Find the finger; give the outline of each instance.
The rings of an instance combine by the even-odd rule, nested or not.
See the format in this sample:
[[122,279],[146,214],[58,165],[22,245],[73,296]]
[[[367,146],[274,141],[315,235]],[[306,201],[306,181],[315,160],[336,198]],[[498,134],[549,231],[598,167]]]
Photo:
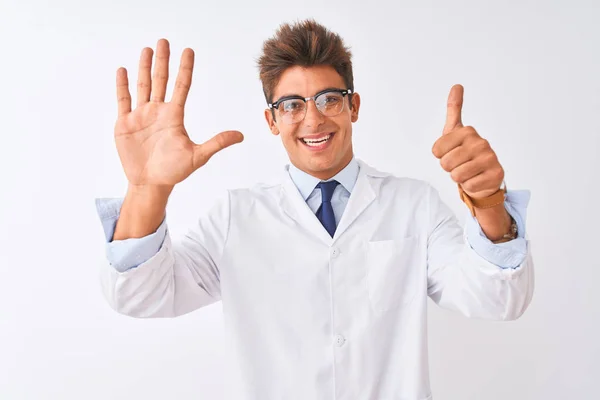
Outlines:
[[462,184],[485,171],[486,169],[486,163],[478,159],[475,159],[462,164],[457,167],[451,171],[451,178],[457,183]]
[[138,107],[150,101],[151,81],[151,67],[152,63],[153,51],[151,48],[144,48],[141,53],[138,73],[137,90],[137,105]]
[[120,116],[131,112],[131,96],[129,91],[128,82],[127,70],[122,67],[117,70],[116,84],[117,90],[117,95],[118,115]]
[[462,121],[461,116],[462,110],[464,89],[462,85],[457,84],[452,87],[449,94],[448,98],[447,107],[447,115],[445,125],[443,131],[443,135],[448,133],[457,127],[462,127]]
[[169,72],[169,61],[170,53],[169,42],[165,39],[160,39],[157,44],[157,48],[154,69],[152,80],[152,88],[151,101],[156,102],[164,102],[166,91]]
[[195,55],[193,49],[185,48],[181,57],[179,69],[175,84],[173,95],[171,101],[183,107],[184,107],[191,86]]
[[472,154],[463,146],[459,146],[446,153],[440,160],[440,164],[445,171],[450,172],[459,166],[473,159]]
[[493,170],[485,170],[485,171],[474,176],[462,183],[461,185],[463,189],[471,194],[484,191],[489,191],[494,192],[498,189],[501,184],[501,179],[499,184],[497,180],[498,173]]
[[204,143],[199,145],[195,145],[194,154],[194,166],[196,169],[202,166],[216,153],[234,144],[241,142],[244,138],[241,132],[237,131],[225,131],[216,135],[212,138]]
[[445,134],[437,139],[432,148],[432,152],[436,158],[440,159],[448,153],[454,149],[460,146],[464,143],[466,139],[469,135],[471,131],[463,128],[464,129],[454,130],[449,134]]

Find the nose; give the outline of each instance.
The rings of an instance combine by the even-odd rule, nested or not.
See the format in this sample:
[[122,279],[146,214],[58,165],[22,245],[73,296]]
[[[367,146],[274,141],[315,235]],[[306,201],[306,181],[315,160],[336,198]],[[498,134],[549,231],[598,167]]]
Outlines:
[[324,122],[325,118],[317,108],[315,101],[312,99],[307,102],[306,115],[304,119],[304,125],[307,127],[315,127],[319,125]]

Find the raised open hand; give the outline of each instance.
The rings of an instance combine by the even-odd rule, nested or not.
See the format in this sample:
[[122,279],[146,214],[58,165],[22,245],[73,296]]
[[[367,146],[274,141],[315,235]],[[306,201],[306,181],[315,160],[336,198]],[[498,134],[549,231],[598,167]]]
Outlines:
[[192,142],[184,126],[184,108],[191,84],[194,62],[194,51],[188,47],[182,53],[180,65],[171,101],[165,102],[166,89],[169,75],[169,59],[170,55],[169,42],[165,39],[160,39],[157,44],[156,58],[153,73],[151,74],[153,52],[152,48],[144,48],[141,53],[137,86],[137,107],[132,111],[127,70],[122,67],[117,70],[117,80],[118,118],[115,125],[114,135],[119,157],[130,185],[138,187],[155,186],[173,186],[182,181],[208,161],[217,152],[243,140],[243,135],[238,131],[223,131],[202,144]]

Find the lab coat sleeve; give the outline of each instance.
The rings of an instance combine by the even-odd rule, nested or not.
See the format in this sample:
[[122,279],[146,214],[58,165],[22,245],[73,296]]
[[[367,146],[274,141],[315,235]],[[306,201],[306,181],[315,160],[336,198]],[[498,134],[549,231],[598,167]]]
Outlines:
[[468,242],[468,230],[461,227],[455,215],[441,199],[437,190],[429,185],[428,192],[429,216],[427,250],[428,296],[441,307],[459,312],[467,317],[494,320],[513,320],[518,318],[524,313],[531,301],[534,289],[534,273],[530,241],[524,237],[524,256],[519,264],[512,268],[494,264],[476,252]]
[[128,316],[143,318],[159,318],[179,316],[216,302],[221,299],[219,265],[227,237],[229,224],[229,198],[228,194],[218,200],[208,212],[196,220],[183,236],[173,241],[165,218],[161,225],[165,228],[164,237],[157,252],[135,267],[121,268],[112,264],[109,256],[102,265],[100,275],[102,292],[108,303],[115,311]]

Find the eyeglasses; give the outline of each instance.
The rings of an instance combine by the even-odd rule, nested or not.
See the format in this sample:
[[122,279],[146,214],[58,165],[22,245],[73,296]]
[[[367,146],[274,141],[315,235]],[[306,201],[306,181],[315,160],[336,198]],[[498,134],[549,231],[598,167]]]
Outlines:
[[275,120],[275,110],[277,110],[283,122],[290,124],[300,123],[304,119],[308,108],[307,103],[310,99],[314,101],[317,109],[321,114],[327,117],[333,117],[338,115],[343,111],[345,104],[345,96],[353,94],[351,89],[344,90],[342,89],[326,89],[310,97],[304,98],[300,96],[285,96],[273,103],[269,103],[268,106]]

